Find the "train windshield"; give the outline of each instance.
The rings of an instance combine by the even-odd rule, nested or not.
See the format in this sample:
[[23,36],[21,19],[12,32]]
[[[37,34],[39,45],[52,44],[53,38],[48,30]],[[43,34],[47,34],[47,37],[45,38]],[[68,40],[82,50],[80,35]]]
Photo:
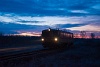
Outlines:
[[59,35],[58,34],[58,32],[56,31],[43,31],[42,34],[43,37],[51,37]]

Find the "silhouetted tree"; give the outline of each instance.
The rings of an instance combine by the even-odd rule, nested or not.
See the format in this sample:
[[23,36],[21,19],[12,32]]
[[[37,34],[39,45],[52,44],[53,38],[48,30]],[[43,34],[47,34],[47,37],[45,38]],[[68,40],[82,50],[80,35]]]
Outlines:
[[85,31],[81,31],[80,34],[82,38],[85,38],[86,34],[86,32]]
[[95,38],[95,34],[93,33],[91,33],[91,38],[94,39]]

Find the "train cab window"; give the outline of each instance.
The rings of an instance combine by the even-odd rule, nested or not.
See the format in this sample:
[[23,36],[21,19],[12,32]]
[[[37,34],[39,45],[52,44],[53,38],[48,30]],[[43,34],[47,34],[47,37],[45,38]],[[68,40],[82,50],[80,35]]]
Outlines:
[[60,36],[63,37],[63,32],[62,33],[61,31]]
[[58,36],[60,36],[60,32],[58,32]]
[[43,31],[42,34],[43,37],[51,37],[56,36],[54,37],[58,36],[58,31],[54,31],[50,30],[52,31]]
[[45,32],[42,32],[42,36],[44,37],[48,37],[52,36],[52,32],[47,31],[43,31]]
[[53,36],[58,36],[59,34],[59,32],[57,31],[53,31]]

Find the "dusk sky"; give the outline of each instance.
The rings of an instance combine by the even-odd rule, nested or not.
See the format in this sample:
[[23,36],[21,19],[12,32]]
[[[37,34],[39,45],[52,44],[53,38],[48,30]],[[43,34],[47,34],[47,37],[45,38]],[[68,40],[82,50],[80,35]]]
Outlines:
[[91,31],[100,32],[100,0],[0,0],[0,32],[2,32],[6,34],[20,34],[25,33],[34,34],[42,33],[40,32],[44,29],[50,28],[48,27],[54,28],[67,29],[81,31]]

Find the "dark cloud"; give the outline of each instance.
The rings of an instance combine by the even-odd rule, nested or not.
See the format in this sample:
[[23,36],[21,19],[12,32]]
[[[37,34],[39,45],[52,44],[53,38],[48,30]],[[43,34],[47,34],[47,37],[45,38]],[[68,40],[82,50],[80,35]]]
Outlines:
[[[100,1],[98,0],[93,1],[95,0],[80,0],[82,1],[78,0],[0,0],[0,12],[7,12],[21,14],[27,14],[32,15],[36,14],[34,15],[47,16],[71,16],[69,15],[73,16],[75,15],[77,16],[84,15],[84,12],[83,14],[81,13],[82,14],[76,13],[78,14],[70,12],[70,10],[85,10],[89,9],[93,6],[99,3],[100,3]],[[92,11],[94,10],[93,8],[91,13],[91,11],[89,11],[90,13],[91,14],[95,12],[95,13],[97,16],[99,12],[98,11]],[[56,10],[53,9],[56,8]]]
[[91,16],[92,15],[96,15],[100,16],[100,9],[96,9],[92,8],[86,10],[90,13],[87,14]]
[[77,27],[87,25],[85,24],[58,24],[55,26],[62,28],[66,28]]
[[39,32],[46,28],[50,28],[48,26],[44,26],[34,25],[24,25],[11,23],[8,24],[0,23],[0,32],[2,32],[6,34],[17,33],[17,31],[21,31],[19,30],[24,31],[32,31],[30,32],[38,31]]
[[29,21],[21,20],[16,22],[28,23],[28,22],[35,23],[41,23],[46,21]]
[[[12,0],[0,0],[0,9],[1,7],[0,12],[16,13],[17,14],[24,14],[28,13],[29,14],[36,13],[38,11],[34,8],[33,10],[31,3],[34,4],[33,2],[29,1],[28,2],[26,1],[22,2],[22,3],[18,1]],[[37,11],[34,11],[35,10]]]

